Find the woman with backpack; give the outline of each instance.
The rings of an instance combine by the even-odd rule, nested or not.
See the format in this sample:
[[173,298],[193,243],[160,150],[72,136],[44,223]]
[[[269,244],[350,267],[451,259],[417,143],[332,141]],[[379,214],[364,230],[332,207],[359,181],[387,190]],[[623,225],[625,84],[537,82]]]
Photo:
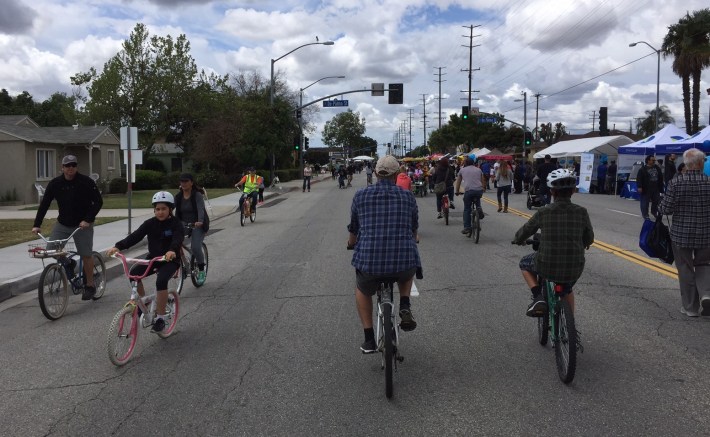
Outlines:
[[206,275],[204,254],[202,251],[202,245],[205,235],[209,228],[209,217],[205,208],[204,193],[204,189],[200,187],[195,183],[192,175],[188,173],[184,173],[180,175],[180,192],[175,195],[175,215],[184,225],[191,224],[194,226],[191,236],[191,248],[192,252],[196,258],[199,270],[197,280],[199,286],[204,283]]

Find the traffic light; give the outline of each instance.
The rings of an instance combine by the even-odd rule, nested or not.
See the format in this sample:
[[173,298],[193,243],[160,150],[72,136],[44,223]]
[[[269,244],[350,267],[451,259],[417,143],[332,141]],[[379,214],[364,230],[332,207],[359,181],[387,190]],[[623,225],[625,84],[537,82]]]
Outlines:
[[390,90],[388,93],[388,104],[403,104],[403,83],[398,83],[396,84],[389,84],[388,89]]
[[295,135],[293,143],[295,152],[300,150],[300,135]]
[[607,107],[600,107],[599,114],[599,128],[600,136],[605,136],[609,135],[609,133],[607,125]]
[[462,116],[463,120],[467,120],[469,117],[469,107],[467,106],[462,106]]
[[304,149],[306,152],[309,148],[309,139],[308,137],[304,137]]
[[524,134],[524,143],[526,147],[530,147],[532,144],[532,133],[528,131],[527,130]]

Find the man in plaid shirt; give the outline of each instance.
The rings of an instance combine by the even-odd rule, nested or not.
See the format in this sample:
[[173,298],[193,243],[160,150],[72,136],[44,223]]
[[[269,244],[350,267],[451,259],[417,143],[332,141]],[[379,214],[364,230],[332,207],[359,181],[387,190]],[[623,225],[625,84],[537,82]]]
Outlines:
[[659,208],[661,214],[673,215],[670,233],[679,281],[682,305],[680,311],[689,317],[706,316],[710,315],[710,178],[703,173],[705,154],[699,149],[693,148],[684,152],[683,157],[686,170],[669,181]]
[[355,248],[351,264],[356,268],[356,300],[358,312],[364,329],[365,341],[361,346],[362,353],[373,353],[377,351],[373,325],[373,309],[372,296],[376,293],[383,277],[397,278],[400,300],[399,308],[400,326],[404,331],[410,331],[416,328],[416,323],[412,315],[409,296],[416,271],[421,265],[417,248],[418,212],[416,200],[411,191],[405,191],[394,184],[400,166],[394,157],[388,155],[378,160],[375,169],[378,183],[357,191],[352,202],[350,223],[348,227],[349,232],[348,247]]
[[[587,209],[571,202],[571,197],[575,190],[576,180],[574,173],[565,169],[557,169],[547,175],[547,183],[555,202],[539,209],[527,223],[517,231],[513,243],[524,245],[527,239],[541,229],[539,250],[523,257],[519,265],[523,276],[532,293],[532,301],[527,310],[526,314],[531,317],[543,317],[547,310],[547,305],[542,295],[541,287],[537,281],[538,274],[546,279],[559,284],[573,285],[582,274],[585,262],[584,251],[594,242],[594,235]],[[571,291],[562,298],[568,301],[574,313],[574,297]]]

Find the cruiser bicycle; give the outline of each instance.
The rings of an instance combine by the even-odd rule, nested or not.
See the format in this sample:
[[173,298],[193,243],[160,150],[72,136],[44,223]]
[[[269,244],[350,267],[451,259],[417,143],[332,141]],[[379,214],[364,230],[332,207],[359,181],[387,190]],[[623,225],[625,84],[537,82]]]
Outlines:
[[[81,294],[86,284],[86,279],[83,267],[83,261],[69,241],[81,228],[77,227],[67,239],[49,240],[40,233],[36,234],[43,240],[43,243],[34,243],[29,245],[28,252],[30,257],[36,259],[42,259],[44,268],[41,274],[38,286],[38,299],[42,313],[48,320],[57,320],[63,316],[67,308],[69,295],[68,291],[70,285],[73,295]],[[102,297],[106,289],[106,268],[102,256],[95,250],[92,254],[94,265],[93,272],[96,291],[92,299],[97,300]],[[53,258],[55,262],[44,263],[47,258]]]

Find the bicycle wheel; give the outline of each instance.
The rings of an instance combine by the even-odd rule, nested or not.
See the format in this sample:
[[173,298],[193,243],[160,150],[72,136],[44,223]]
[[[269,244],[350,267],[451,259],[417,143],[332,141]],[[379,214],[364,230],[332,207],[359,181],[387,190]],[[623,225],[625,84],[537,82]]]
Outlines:
[[164,338],[162,339],[169,337],[173,333],[179,318],[179,298],[178,293],[174,291],[170,291],[166,308],[166,312],[169,316],[168,322],[165,327],[162,331],[157,333],[159,337]]
[[94,275],[94,282],[96,291],[93,300],[97,300],[102,297],[106,289],[106,269],[105,264],[103,258],[99,252],[92,252],[92,256],[94,263],[93,273]]
[[558,374],[563,383],[568,384],[572,381],[575,375],[576,365],[576,357],[577,335],[574,319],[569,303],[561,300],[557,305],[556,318],[556,327],[555,352]]
[[[199,271],[199,267],[197,264],[197,260],[193,253],[190,260],[190,270],[191,280],[194,286],[197,287],[204,285],[204,282],[200,285],[197,280],[197,276]],[[204,257],[205,264],[204,268],[205,276],[205,282],[208,270],[208,252],[206,244],[202,242],[202,249]]]
[[41,310],[45,317],[52,321],[62,317],[68,305],[68,280],[63,266],[58,263],[48,264],[41,274],[38,289],[38,298]]
[[252,208],[251,211],[249,218],[252,223],[255,222],[256,216],[256,212],[254,208]]
[[386,394],[387,398],[391,398],[393,394],[393,381],[394,359],[393,328],[392,317],[392,308],[391,304],[385,304],[383,309],[384,329],[384,348],[385,370]]
[[[540,344],[544,346],[548,343],[549,335],[549,327],[550,321],[549,308],[547,312],[543,317],[537,317],[538,335],[538,340]],[[547,284],[544,282],[540,282],[541,288],[545,302],[549,304],[548,299],[547,288]]]
[[186,276],[185,268],[186,262],[182,259],[178,268],[174,275],[169,279],[168,284],[168,289],[170,292],[174,291],[178,294],[180,294],[182,290]]
[[478,244],[480,236],[480,230],[481,230],[479,214],[477,209],[473,208],[472,227],[472,231],[475,243]]
[[121,366],[127,363],[131,357],[137,343],[138,329],[137,307],[134,305],[127,305],[117,312],[112,321],[109,330],[107,342],[107,350],[110,361],[117,366]]
[[240,223],[242,227],[243,225],[244,227],[246,218],[244,214],[244,208],[243,204],[240,208]]

